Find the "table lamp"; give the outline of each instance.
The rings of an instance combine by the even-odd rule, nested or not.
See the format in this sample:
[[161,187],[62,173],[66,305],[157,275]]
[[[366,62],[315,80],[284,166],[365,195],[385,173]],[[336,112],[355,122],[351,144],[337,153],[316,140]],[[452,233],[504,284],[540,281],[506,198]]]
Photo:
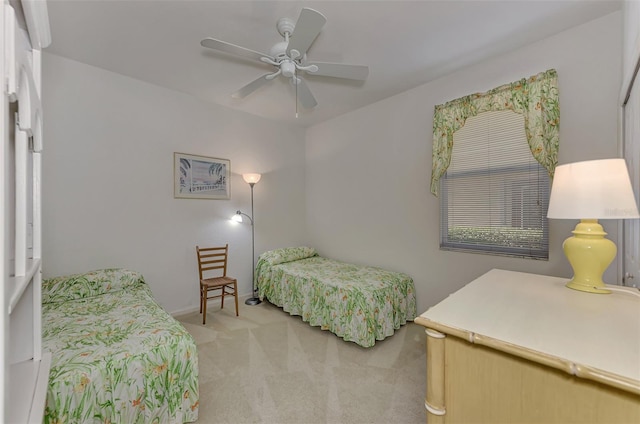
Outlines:
[[594,293],[610,293],[602,280],[602,276],[617,254],[616,245],[607,238],[602,226],[598,223],[598,219],[617,219],[640,218],[625,161],[624,159],[604,159],[572,163],[556,167],[550,198],[547,217],[553,219],[581,219],[573,231],[573,236],[566,239],[563,244],[563,250],[574,271],[573,278],[567,283],[567,287],[577,290]]

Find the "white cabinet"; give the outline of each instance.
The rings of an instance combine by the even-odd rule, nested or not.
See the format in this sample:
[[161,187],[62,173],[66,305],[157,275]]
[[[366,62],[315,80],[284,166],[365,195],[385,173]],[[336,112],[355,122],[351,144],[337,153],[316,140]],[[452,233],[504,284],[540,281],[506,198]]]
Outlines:
[[4,423],[42,423],[51,356],[42,352],[41,339],[41,163],[42,141],[41,74],[41,49],[50,43],[46,2],[33,0],[11,1],[3,0],[0,10],[0,80],[2,84],[2,101],[0,105],[0,127],[2,131],[2,143],[0,147],[0,196],[2,200],[0,236],[2,256],[0,267],[2,278],[2,313],[1,317],[3,380],[0,399],[0,421]]

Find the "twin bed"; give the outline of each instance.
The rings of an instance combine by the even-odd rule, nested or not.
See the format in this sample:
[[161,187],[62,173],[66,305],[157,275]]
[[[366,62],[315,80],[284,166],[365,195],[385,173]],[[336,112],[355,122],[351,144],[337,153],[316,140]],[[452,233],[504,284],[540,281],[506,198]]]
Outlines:
[[[45,412],[44,423],[183,423],[196,421],[198,417],[198,361],[196,344],[187,330],[156,303],[141,274],[123,269],[109,269],[45,280],[42,287],[43,350],[53,352]],[[256,269],[256,281],[259,295],[293,315],[298,315],[312,326],[318,326],[363,347],[370,347],[387,337],[416,316],[415,288],[412,279],[407,275],[378,268],[352,265],[321,257],[312,248],[298,247],[273,250],[261,254]]]
[[363,347],[371,347],[378,341],[390,336],[408,321],[412,321],[416,316],[416,300],[413,280],[406,274],[384,270],[379,268],[349,264],[318,256],[315,249],[307,247],[296,247],[271,250],[260,255],[256,268],[256,282],[259,298],[268,300],[292,315],[298,315],[312,326],[318,326],[333,333],[347,341],[351,341]]
[[181,423],[196,421],[198,416],[198,368],[196,344],[185,328],[158,305],[153,298],[150,290],[139,273],[120,269],[111,269],[45,280],[42,288],[43,350],[53,352],[45,412],[44,423]]

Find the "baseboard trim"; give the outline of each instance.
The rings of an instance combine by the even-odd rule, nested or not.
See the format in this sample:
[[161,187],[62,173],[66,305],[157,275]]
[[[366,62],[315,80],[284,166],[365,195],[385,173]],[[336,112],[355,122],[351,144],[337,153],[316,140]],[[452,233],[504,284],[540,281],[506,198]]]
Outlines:
[[[190,314],[194,312],[199,312],[199,305],[191,306],[173,311],[168,313],[175,318]],[[246,299],[252,297],[251,293],[240,295],[238,300],[239,304],[244,303]],[[209,308],[212,306],[218,306],[219,308],[221,302],[220,299],[213,299],[215,300],[210,300],[207,307]],[[227,302],[230,300],[226,297]]]

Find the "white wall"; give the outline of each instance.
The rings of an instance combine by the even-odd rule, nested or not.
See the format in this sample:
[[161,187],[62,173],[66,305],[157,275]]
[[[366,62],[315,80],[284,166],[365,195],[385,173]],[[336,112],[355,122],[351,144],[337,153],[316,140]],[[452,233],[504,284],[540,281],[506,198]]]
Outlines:
[[[301,244],[304,231],[304,135],[301,129],[287,128],[256,117],[201,102],[189,96],[46,53],[43,68],[44,138],[46,142],[43,161],[43,273],[48,277],[107,267],[125,267],[142,272],[160,303],[171,313],[198,308],[198,279],[195,246],[230,244],[229,274],[238,278],[240,293],[248,295],[251,290],[251,228],[246,224],[234,225],[228,220],[238,208],[250,214],[250,188],[241,178],[241,173],[258,172],[264,175],[254,189],[256,232],[256,258],[262,251],[277,247]],[[173,199],[173,151],[231,159],[231,200]]]
[[[417,88],[308,129],[306,140],[306,196],[307,229],[310,243],[326,256],[357,263],[379,266],[408,273],[415,279],[420,313],[491,268],[498,268],[570,277],[572,273],[561,248],[563,242],[577,222],[550,220],[550,260],[541,261],[444,251],[439,251],[439,201],[430,192],[432,121],[434,106],[465,95],[484,91],[554,67],[558,71],[560,103],[560,163],[617,156],[617,103],[621,79],[621,14],[617,12],[505,55],[449,75]],[[603,222],[612,240],[617,243],[615,223]],[[605,274],[606,281],[617,281],[616,268],[613,264]]]

